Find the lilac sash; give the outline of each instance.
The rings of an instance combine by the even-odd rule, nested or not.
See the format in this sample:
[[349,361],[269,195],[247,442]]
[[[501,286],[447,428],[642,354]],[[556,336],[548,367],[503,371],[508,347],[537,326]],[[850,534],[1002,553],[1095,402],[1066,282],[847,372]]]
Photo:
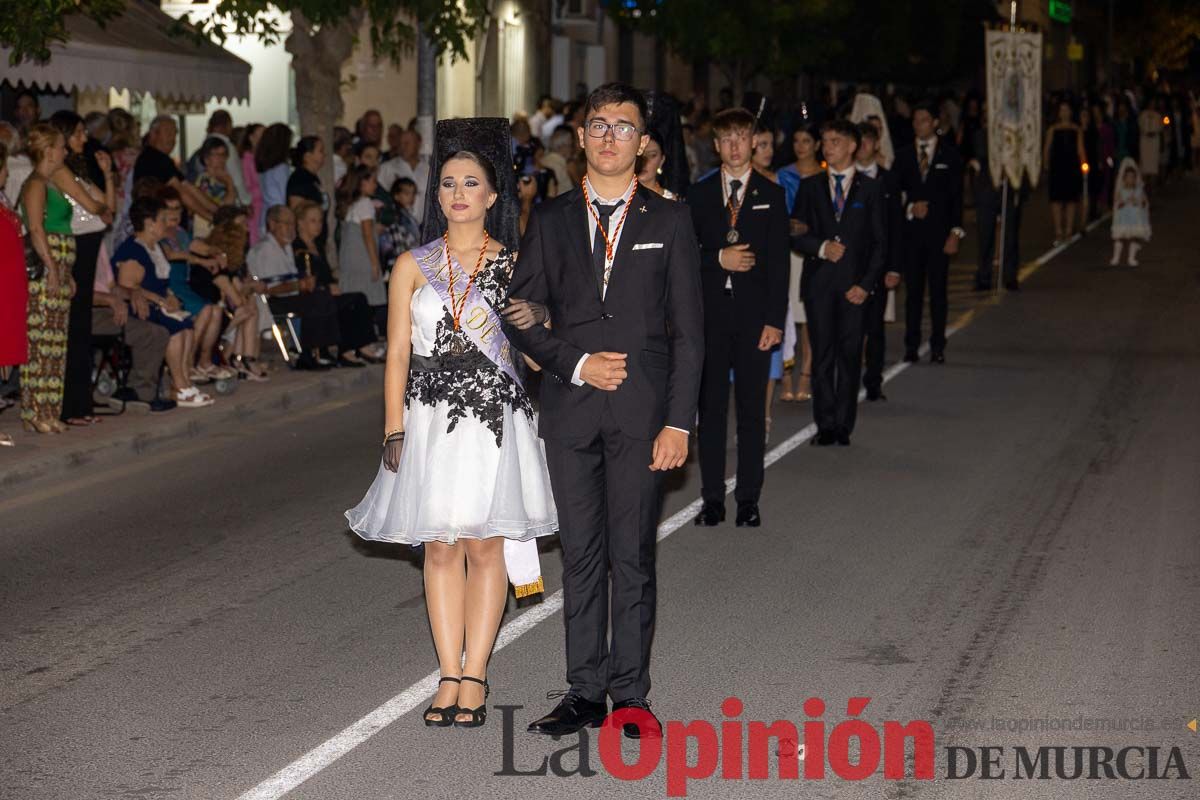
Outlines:
[[[517,384],[523,385],[514,367],[512,349],[501,329],[501,322],[495,311],[475,286],[471,285],[460,320],[461,329],[477,348]],[[445,308],[453,313],[449,288],[449,271],[447,267],[443,240],[439,238],[411,251],[421,272],[439,296]],[[459,298],[469,279],[465,270],[455,261],[455,293]]]

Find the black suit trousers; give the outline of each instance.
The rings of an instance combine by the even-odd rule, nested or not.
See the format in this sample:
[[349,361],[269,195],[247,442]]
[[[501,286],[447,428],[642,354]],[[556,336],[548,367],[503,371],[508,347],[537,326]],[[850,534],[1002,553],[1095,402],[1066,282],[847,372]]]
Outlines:
[[[567,677],[570,687],[592,701],[601,702],[606,692],[615,702],[648,695],[650,688],[649,663],[656,608],[655,552],[663,473],[651,471],[653,441],[630,438],[622,433],[606,402],[595,437],[582,441],[544,440],[548,466],[559,517],[563,562],[564,612],[566,627]],[[607,634],[611,616],[611,646]]]
[[770,368],[770,352],[760,351],[757,346],[762,334],[762,327],[738,325],[734,322],[733,297],[722,295],[724,308],[706,307],[706,319],[712,321],[706,330],[704,363],[699,402],[699,426],[698,433],[703,501],[720,504],[724,502],[730,388],[729,373],[733,369],[737,438],[737,484],[734,497],[739,504],[757,503],[763,486],[766,433],[766,390]]
[[882,384],[882,375],[886,353],[886,335],[884,319],[889,291],[881,285],[865,302],[863,314],[863,326],[865,345],[865,368],[863,378],[863,384],[868,391],[880,391]]
[[835,280],[835,269],[824,269],[811,276],[804,303],[813,361],[812,385],[814,420],[819,430],[852,432],[855,424],[861,373],[865,305],[853,305],[845,297],[844,281]]
[[[993,265],[997,235],[997,223],[1000,218],[1002,201],[999,192],[986,193],[976,192],[976,212],[978,220],[979,249],[978,266],[975,279],[977,283],[991,285],[993,278]],[[1002,272],[1003,282],[1016,281],[1019,263],[1019,233],[1022,204],[1014,202],[1014,192],[1007,203]]]
[[948,310],[948,286],[949,256],[944,253],[945,239],[935,240],[930,237],[918,236],[913,238],[909,252],[904,279],[906,284],[906,324],[905,345],[907,350],[915,351],[920,347],[925,290],[928,284],[931,327],[929,342],[933,352],[943,352],[946,342],[946,326]]

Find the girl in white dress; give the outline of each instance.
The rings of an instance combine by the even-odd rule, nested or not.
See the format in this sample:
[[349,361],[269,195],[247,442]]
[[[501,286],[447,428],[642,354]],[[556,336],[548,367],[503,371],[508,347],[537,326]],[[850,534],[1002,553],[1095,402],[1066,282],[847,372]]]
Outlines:
[[[436,231],[444,215],[445,235],[398,257],[390,282],[385,393],[386,419],[383,463],[364,499],[346,514],[351,528],[363,538],[424,546],[424,577],[427,606],[442,678],[436,697],[423,716],[426,726],[478,727],[486,720],[486,669],[505,607],[515,558],[534,571],[519,579],[518,596],[542,590],[533,538],[556,532],[558,524],[544,456],[530,400],[519,380],[495,312],[504,299],[515,255],[492,237],[484,224],[501,188],[509,199],[514,185],[510,167],[502,184],[491,161],[469,150],[447,154],[438,171],[426,217]],[[505,236],[515,240],[515,214],[509,214]],[[486,121],[456,120],[459,124]]]
[[1111,232],[1114,243],[1114,250],[1110,266],[1120,265],[1123,245],[1129,242],[1128,259],[1129,266],[1140,266],[1136,257],[1138,250],[1152,237],[1146,192],[1137,163],[1131,158],[1126,157],[1122,162],[1118,175],[1114,198],[1114,209]]

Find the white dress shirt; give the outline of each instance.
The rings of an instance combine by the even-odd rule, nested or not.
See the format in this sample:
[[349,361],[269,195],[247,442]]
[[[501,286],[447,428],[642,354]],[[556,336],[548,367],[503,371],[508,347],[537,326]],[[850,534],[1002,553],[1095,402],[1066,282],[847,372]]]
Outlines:
[[389,195],[396,179],[400,177],[407,177],[414,181],[416,186],[414,202],[410,212],[419,224],[423,221],[423,216],[425,209],[425,199],[429,174],[429,163],[424,157],[420,158],[415,168],[402,158],[398,156],[384,162],[379,168],[377,174],[378,183]]
[[930,167],[932,167],[936,151],[938,140],[935,135],[926,139],[917,139],[915,143],[916,151],[919,165],[920,159],[921,148],[925,147]]
[[33,171],[33,166],[28,156],[22,154],[8,155],[6,163],[8,170],[7,180],[3,188],[13,208],[17,207],[21,200],[20,194],[25,181]]
[[[828,171],[828,184],[831,201],[836,197],[836,189],[837,183],[834,176],[842,176],[843,202],[847,201],[856,170],[856,166],[852,163],[849,167],[840,171],[836,171],[831,168]],[[818,251],[818,258],[824,259],[827,241],[822,243]]]
[[[738,191],[739,210],[745,199],[748,184],[752,170],[752,166],[748,165],[742,175],[731,175],[722,167],[720,171],[722,179],[722,189],[724,204],[728,207],[732,191],[731,183],[734,179],[741,182]],[[732,290],[732,274],[728,274],[725,283],[725,290]],[[718,262],[720,266],[723,247],[722,251],[718,251]]]
[[[585,178],[588,195],[592,202],[598,202],[603,205],[613,205],[622,200],[626,203],[612,213],[608,223],[609,241],[615,256],[623,230],[623,226],[614,232],[614,226],[618,224],[627,205],[632,202],[638,183],[633,181],[622,197],[615,198],[603,198],[597,194],[589,179]],[[582,369],[586,361],[592,354],[585,354],[578,362],[573,372],[571,380],[574,385],[584,386],[586,382],[581,379]],[[597,215],[590,211],[587,215],[588,222],[589,242],[594,248],[597,224]],[[683,429],[666,426],[686,434],[690,433]],[[606,287],[602,287],[602,291],[606,291]]]
[[[632,200],[633,195],[637,187],[636,181],[631,182],[630,186],[622,196],[615,198],[603,198],[597,194],[589,179],[585,178],[588,196],[592,203],[598,203],[611,206],[623,201],[623,205],[615,210],[609,219],[606,232],[615,257],[623,227],[614,231],[614,227],[618,224],[626,207]],[[589,210],[587,216],[589,245],[594,245],[597,225],[597,213],[593,205]],[[579,361],[572,375],[572,383],[581,387],[585,383],[580,377],[583,366],[586,360],[591,354],[585,354]],[[601,286],[602,300],[606,292],[607,286]]]
[[[249,250],[246,259],[248,270],[253,277],[262,281],[270,288],[298,279],[292,244],[281,245],[273,235],[268,233]],[[297,290],[275,296],[288,296],[298,294]]]
[[[914,145],[916,149],[918,164],[920,163],[920,155],[922,146],[926,149],[928,161],[928,170],[922,177],[923,182],[928,175],[928,171],[932,171],[938,142],[936,135],[925,139],[917,139]],[[965,230],[959,226],[952,229],[952,233],[960,239],[965,238]],[[909,202],[906,206],[906,218],[910,221],[914,219],[912,209],[913,203]]]

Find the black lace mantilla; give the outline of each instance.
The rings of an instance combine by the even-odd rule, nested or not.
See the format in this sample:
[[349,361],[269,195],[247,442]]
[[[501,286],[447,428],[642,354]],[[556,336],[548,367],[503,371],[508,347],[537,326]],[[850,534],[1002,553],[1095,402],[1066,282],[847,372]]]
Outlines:
[[[485,365],[443,370],[410,372],[406,393],[406,408],[415,402],[431,406],[447,401],[450,410],[448,432],[452,432],[460,420],[470,414],[485,425],[495,436],[497,447],[502,445],[504,408],[522,412],[533,420],[533,409],[527,393],[497,366],[489,361]],[[505,296],[512,270],[512,254],[506,249],[482,267],[475,285],[493,308],[498,308]],[[451,314],[447,309],[437,326],[433,356],[454,360],[455,342],[461,351],[461,359],[465,364],[480,363],[471,357],[482,355],[464,332],[455,331]]]

